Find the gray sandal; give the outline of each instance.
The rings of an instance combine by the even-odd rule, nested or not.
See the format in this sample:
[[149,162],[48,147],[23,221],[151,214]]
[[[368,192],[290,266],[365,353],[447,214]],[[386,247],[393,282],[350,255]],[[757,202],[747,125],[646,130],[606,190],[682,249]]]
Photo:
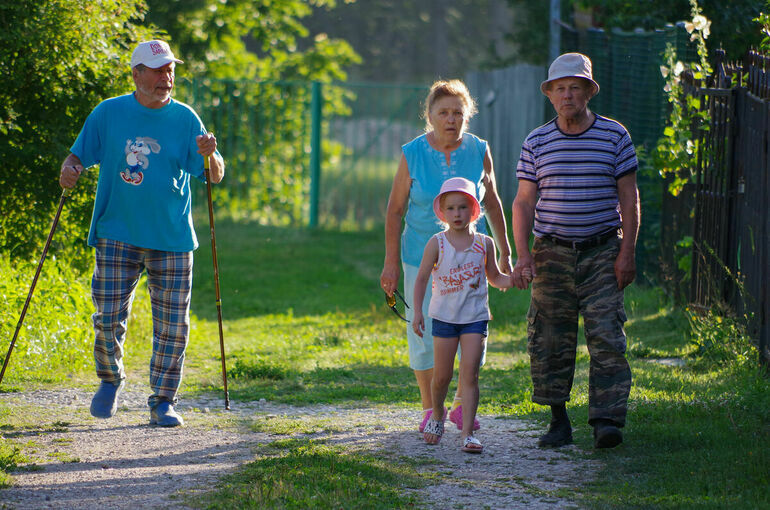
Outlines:
[[483,449],[482,444],[474,436],[470,435],[465,438],[463,446],[461,449],[463,452],[470,453],[481,453]]
[[[431,418],[428,422],[424,430],[424,434],[423,435],[425,440],[428,444],[438,444],[444,432],[444,422],[442,421],[435,420]],[[434,443],[432,443],[427,439],[426,435],[433,435],[438,436],[438,440]]]
[[[437,420],[432,417],[428,420],[423,432],[423,437],[427,444],[438,444],[444,432],[444,421],[446,420],[447,414],[446,408],[444,408],[442,420]],[[438,437],[435,443],[429,441],[426,435],[434,435]]]

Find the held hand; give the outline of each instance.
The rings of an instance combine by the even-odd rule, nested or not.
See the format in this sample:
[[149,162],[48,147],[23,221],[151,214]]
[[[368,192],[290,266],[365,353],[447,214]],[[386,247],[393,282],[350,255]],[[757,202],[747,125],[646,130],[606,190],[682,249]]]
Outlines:
[[74,187],[78,180],[81,173],[82,173],[83,169],[82,165],[67,165],[61,167],[60,180],[59,182],[62,188],[69,189]]
[[217,148],[217,142],[215,137],[212,133],[208,133],[204,135],[198,135],[196,138],[196,143],[198,147],[198,151],[197,152],[205,157],[209,156],[215,152]]
[[418,336],[422,338],[425,327],[424,326],[424,319],[422,311],[416,310],[412,322],[412,326],[413,330]]
[[530,253],[528,253],[523,257],[522,257],[517,260],[513,270],[513,282],[514,286],[521,290],[527,289],[530,283],[536,275],[535,264],[533,259]]

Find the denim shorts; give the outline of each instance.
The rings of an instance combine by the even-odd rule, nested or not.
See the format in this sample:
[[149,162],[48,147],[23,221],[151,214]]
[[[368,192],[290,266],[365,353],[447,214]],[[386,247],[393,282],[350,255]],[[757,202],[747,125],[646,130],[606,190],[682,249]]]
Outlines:
[[[410,322],[405,325],[408,342],[410,367],[414,370],[423,370],[432,369],[434,364],[433,343],[434,333],[432,329],[433,320],[429,318],[428,310],[432,292],[432,276],[427,285],[423,306],[423,315],[425,319],[425,328],[423,337],[419,337],[411,328],[414,312],[413,308],[406,308],[405,315]],[[419,268],[402,262],[404,281],[404,296],[407,302],[411,306],[413,302],[415,281]],[[485,365],[487,344],[485,341],[480,366]],[[457,357],[461,359],[461,348],[458,344]],[[486,337],[486,327],[483,332]]]
[[484,320],[463,324],[447,323],[434,318],[432,321],[432,328],[433,336],[444,338],[459,338],[461,335],[466,334],[475,333],[480,334],[484,337],[488,337],[488,321]]

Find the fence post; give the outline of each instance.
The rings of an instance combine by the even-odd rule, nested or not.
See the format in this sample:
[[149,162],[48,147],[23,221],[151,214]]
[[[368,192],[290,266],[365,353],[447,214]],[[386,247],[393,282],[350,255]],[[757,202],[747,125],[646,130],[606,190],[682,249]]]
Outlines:
[[310,190],[310,203],[309,226],[312,228],[317,227],[318,223],[319,199],[321,171],[321,147],[322,103],[322,88],[320,82],[314,81],[311,86],[311,136],[310,175],[311,179]]

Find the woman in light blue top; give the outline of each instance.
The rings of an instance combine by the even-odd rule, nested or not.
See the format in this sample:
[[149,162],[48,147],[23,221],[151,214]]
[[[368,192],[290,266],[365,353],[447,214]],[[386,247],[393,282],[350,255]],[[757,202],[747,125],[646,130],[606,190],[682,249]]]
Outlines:
[[[463,177],[474,183],[478,200],[484,207],[484,213],[500,252],[499,267],[504,274],[511,273],[510,248],[502,206],[496,187],[492,158],[487,142],[465,131],[468,121],[476,112],[476,106],[464,83],[458,80],[434,82],[425,102],[426,133],[402,146],[403,152],[393,184],[387,208],[385,230],[386,254],[381,279],[381,286],[387,295],[392,295],[397,288],[401,268],[404,273],[404,292],[407,302],[413,302],[414,285],[424,248],[429,239],[442,229],[433,212],[433,200],[445,180],[452,177]],[[431,398],[431,382],[433,374],[433,357],[432,332],[427,327],[422,339],[407,326],[410,363],[416,377],[422,401],[423,415],[420,432],[430,417],[433,404]],[[461,428],[462,424],[461,396],[458,389],[449,419]],[[426,317],[432,282],[428,282],[424,304]],[[478,232],[487,233],[484,221],[478,223]],[[407,308],[407,319],[412,320],[412,311]],[[402,220],[406,226],[401,234]]]

